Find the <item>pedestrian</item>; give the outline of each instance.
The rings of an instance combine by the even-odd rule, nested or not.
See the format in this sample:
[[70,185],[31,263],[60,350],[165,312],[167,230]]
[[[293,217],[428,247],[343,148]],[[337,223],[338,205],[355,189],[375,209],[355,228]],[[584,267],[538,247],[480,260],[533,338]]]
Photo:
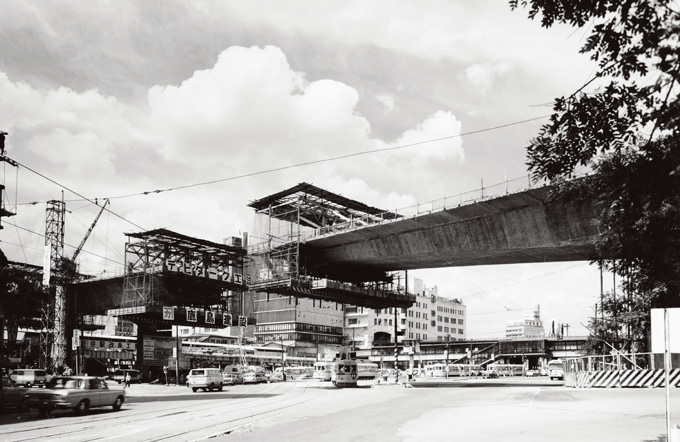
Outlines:
[[125,388],[130,387],[131,377],[130,373],[126,373],[125,378]]

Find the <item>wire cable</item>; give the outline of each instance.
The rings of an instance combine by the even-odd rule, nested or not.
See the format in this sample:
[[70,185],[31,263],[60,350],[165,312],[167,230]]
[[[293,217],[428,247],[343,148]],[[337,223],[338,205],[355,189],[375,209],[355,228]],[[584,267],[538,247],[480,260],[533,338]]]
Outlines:
[[[240,175],[184,185],[115,196],[101,197],[97,199],[120,199],[161,193],[220,183],[296,168],[311,165],[340,160],[365,155],[390,151],[394,151],[407,148],[460,137],[482,133],[513,126],[546,118],[551,115],[542,115],[542,116],[477,130],[463,133],[396,146],[359,152],[300,163],[263,170]],[[86,198],[79,194],[63,186],[62,187],[79,196],[85,200],[92,202],[92,199]],[[60,184],[40,174],[39,175],[60,186]],[[65,200],[69,202],[82,201],[83,200]],[[24,204],[35,204],[39,202],[21,203]],[[131,221],[125,220],[126,221],[134,225]],[[30,169],[33,173],[38,173]],[[112,212],[115,216],[119,216]]]
[[[86,197],[64,185],[29,167],[15,160],[15,161],[19,166],[23,167],[37,175],[78,196],[83,200],[88,201],[93,204],[98,205],[93,199]],[[105,206],[104,209],[105,210],[124,221],[138,228],[143,231],[147,230],[146,229],[118,214],[112,211]],[[70,200],[73,201],[78,201],[76,200]]]
[[[89,254],[108,261],[124,266],[124,264],[123,263],[92,252],[85,250],[83,250],[80,252]],[[26,228],[17,225],[12,223],[8,223],[12,225],[13,225],[17,228],[42,237],[44,238],[46,237],[44,234],[36,232]],[[70,244],[64,243],[64,245],[72,248],[74,249],[77,247]]]

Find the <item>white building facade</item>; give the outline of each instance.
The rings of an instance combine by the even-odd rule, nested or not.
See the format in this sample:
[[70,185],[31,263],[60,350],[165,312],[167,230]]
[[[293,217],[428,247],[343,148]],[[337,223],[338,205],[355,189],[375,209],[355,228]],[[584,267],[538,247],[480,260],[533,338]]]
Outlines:
[[376,310],[360,307],[347,306],[345,313],[345,334],[353,344],[354,348],[369,348],[376,345],[385,345],[394,343],[395,323],[396,320],[397,342],[402,343],[409,341],[448,341],[465,340],[467,335],[466,312],[466,307],[460,300],[439,296],[437,286],[427,288],[421,279],[414,279],[409,283],[408,292],[416,295],[416,301],[413,306],[408,309],[396,309],[396,319],[394,308]]
[[506,338],[509,339],[538,338],[545,337],[545,332],[543,322],[540,317],[540,305],[537,305],[535,310],[528,313],[523,320],[508,321],[506,325]]

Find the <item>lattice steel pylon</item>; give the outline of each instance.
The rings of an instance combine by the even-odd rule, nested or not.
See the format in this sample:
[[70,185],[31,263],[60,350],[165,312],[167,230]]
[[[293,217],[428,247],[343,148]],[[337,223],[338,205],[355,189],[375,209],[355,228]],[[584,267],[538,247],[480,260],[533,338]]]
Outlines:
[[51,277],[49,281],[50,295],[43,305],[41,321],[42,325],[40,346],[40,363],[44,368],[55,369],[64,365],[66,353],[66,307],[64,286],[60,284],[59,279],[53,277],[60,275],[63,257],[64,241],[65,202],[51,199],[47,202],[46,215],[46,227],[45,240],[46,252],[49,252],[49,264]]

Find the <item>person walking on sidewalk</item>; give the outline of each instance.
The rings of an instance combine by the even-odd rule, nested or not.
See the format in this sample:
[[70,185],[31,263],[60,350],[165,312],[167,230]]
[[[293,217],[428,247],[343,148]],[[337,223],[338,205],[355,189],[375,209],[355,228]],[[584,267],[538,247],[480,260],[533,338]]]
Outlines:
[[130,387],[131,377],[130,373],[126,373],[125,378],[125,388]]

